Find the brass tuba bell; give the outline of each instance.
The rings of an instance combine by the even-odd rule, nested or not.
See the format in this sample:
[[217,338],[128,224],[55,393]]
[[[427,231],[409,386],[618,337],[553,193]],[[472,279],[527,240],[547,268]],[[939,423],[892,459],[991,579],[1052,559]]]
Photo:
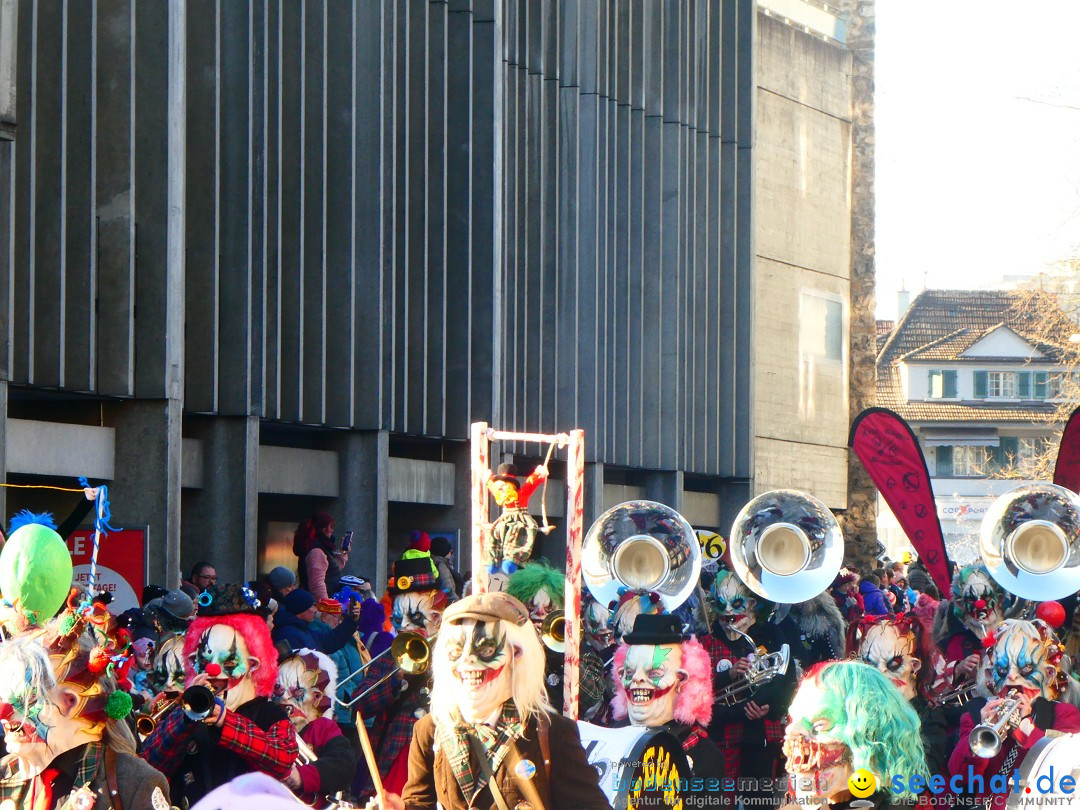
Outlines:
[[565,646],[565,614],[563,610],[553,610],[546,615],[541,625],[540,632],[541,640],[545,646],[553,652],[560,653],[564,652]]
[[990,507],[982,522],[979,553],[991,576],[1007,591],[1025,599],[1041,601],[1059,599],[1076,592],[1080,587],[1080,496],[1063,487],[1046,483],[1038,483],[1013,489],[998,498]]
[[833,581],[843,563],[844,543],[839,523],[826,505],[808,494],[792,490],[775,490],[763,494],[746,504],[735,519],[728,541],[735,574],[755,593],[773,602],[791,604],[807,601],[821,594]]
[[604,512],[591,527],[584,541],[582,551],[582,573],[585,584],[599,603],[605,606],[617,600],[622,588],[641,593],[656,592],[666,612],[673,611],[687,599],[698,583],[701,566],[701,548],[694,530],[678,512],[658,502],[639,500],[620,504]]

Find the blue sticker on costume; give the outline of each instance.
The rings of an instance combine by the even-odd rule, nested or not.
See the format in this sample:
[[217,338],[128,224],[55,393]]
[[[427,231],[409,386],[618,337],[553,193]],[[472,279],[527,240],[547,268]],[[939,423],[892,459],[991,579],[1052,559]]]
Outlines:
[[518,777],[525,779],[532,779],[536,772],[536,768],[532,761],[525,759],[516,764],[515,773]]

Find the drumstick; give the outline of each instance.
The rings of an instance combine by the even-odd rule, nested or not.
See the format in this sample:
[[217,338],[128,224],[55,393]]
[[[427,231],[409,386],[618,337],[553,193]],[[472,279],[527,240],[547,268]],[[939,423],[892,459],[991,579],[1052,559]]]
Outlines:
[[365,756],[380,807],[385,807],[385,792],[374,753],[372,747],[362,715],[357,710],[356,719],[356,725],[359,737]]

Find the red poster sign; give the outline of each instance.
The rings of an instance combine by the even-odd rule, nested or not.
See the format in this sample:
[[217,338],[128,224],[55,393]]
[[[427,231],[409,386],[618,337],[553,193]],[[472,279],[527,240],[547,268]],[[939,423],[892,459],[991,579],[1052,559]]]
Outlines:
[[885,408],[871,408],[862,412],[853,423],[848,443],[862,463],[912,543],[943,596],[947,598],[950,592],[950,566],[934,499],[930,477],[919,442],[906,422],[897,414]]
[[[147,530],[143,528],[117,530],[101,538],[97,569],[98,589],[112,593],[113,600],[108,607],[111,613],[118,615],[133,607],[139,607],[141,596],[147,580]],[[88,587],[90,578],[90,564],[93,548],[93,529],[82,529],[73,533],[67,541],[74,568],[74,582]]]
[[1071,415],[1061,437],[1054,473],[1054,483],[1075,492],[1080,492],[1080,408],[1076,408]]

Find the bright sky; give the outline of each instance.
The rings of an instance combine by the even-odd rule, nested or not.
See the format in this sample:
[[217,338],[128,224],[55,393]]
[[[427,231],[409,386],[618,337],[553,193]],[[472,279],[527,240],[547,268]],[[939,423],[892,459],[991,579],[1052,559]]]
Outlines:
[[1080,1],[1064,0],[1021,3],[998,0],[876,0],[876,162],[877,318],[895,318],[898,289],[906,282],[907,289],[1000,287],[1003,277],[1039,272],[1055,261],[1080,253],[1080,47]]

